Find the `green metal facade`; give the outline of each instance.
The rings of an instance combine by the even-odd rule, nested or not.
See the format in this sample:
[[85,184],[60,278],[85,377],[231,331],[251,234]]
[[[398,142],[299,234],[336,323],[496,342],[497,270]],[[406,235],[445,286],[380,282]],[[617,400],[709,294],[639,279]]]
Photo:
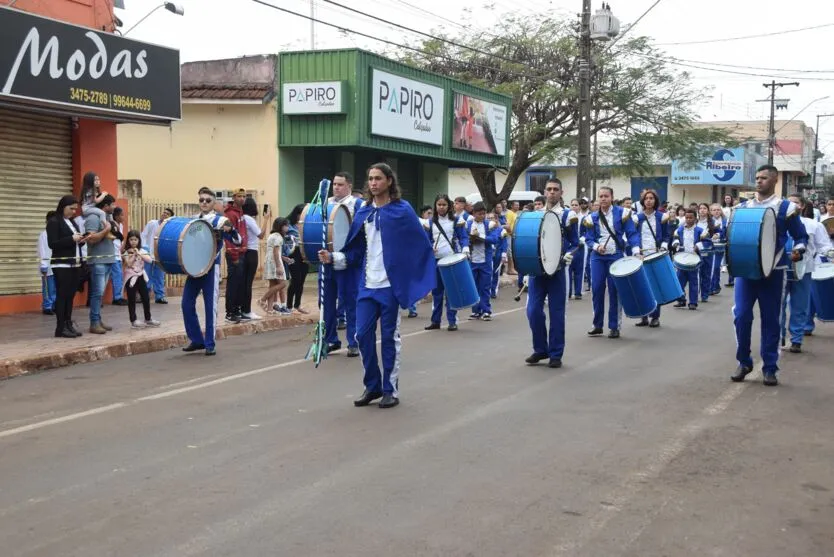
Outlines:
[[[279,60],[279,78],[282,90],[284,83],[327,81],[342,81],[346,83],[346,114],[332,115],[283,115],[283,111],[279,111],[279,147],[336,147],[381,151],[433,160],[457,167],[491,166],[506,167],[508,163],[508,152],[500,156],[451,148],[454,116],[454,96],[456,92],[508,107],[505,137],[509,138],[509,118],[511,114],[511,98],[482,88],[475,87],[453,79],[428,72],[357,49],[281,53]],[[444,95],[443,145],[435,145],[372,135],[370,115],[373,95],[371,90],[372,72],[374,68],[442,88]]]

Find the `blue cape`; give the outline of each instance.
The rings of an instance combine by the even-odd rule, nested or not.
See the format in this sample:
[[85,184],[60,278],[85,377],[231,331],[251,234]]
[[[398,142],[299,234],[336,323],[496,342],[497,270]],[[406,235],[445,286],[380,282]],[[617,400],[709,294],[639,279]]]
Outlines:
[[436,285],[436,264],[432,247],[423,227],[410,204],[402,200],[395,200],[379,208],[373,207],[372,203],[366,203],[356,211],[346,243],[342,251],[345,255],[349,266],[361,266],[361,275],[360,288],[364,287],[364,270],[366,250],[365,222],[371,218],[381,232],[384,266],[396,300],[402,308],[407,308],[425,297]]

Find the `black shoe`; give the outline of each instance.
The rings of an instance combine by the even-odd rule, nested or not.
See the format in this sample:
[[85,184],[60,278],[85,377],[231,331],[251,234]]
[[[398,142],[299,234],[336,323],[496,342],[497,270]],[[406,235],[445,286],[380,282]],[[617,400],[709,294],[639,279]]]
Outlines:
[[635,326],[640,327],[645,327],[649,325],[649,322],[647,317],[643,317],[639,322],[635,324]]
[[43,315],[47,315],[51,316],[54,315],[54,311],[50,309],[43,309],[42,312]]
[[587,335],[591,336],[595,336],[602,335],[603,333],[603,329],[601,328],[593,328],[592,330],[588,331]]
[[575,297],[574,295],[574,300],[581,300],[584,298],[580,295],[576,295]]
[[334,343],[332,344],[328,344],[327,349],[327,354],[332,353],[340,350],[341,348],[341,344],[339,343]]
[[358,407],[362,407],[367,406],[373,401],[383,397],[383,393],[379,392],[371,392],[366,389],[362,395],[359,399],[354,400],[354,406]]
[[345,330],[346,328],[346,322],[340,320],[337,325],[337,330]]
[[441,328],[439,323],[431,323],[423,328],[425,329],[423,330],[438,330]]
[[225,318],[226,322],[236,323],[234,324],[240,323],[242,317],[236,314],[227,314]]
[[481,318],[481,314],[477,314],[473,313],[467,318],[470,320],[480,320]]
[[740,382],[744,381],[745,377],[753,371],[752,367],[744,366],[740,365],[734,374],[730,376],[730,377],[733,382]]
[[792,344],[789,350],[792,353],[801,353],[802,351],[801,344],[793,343]]
[[678,308],[682,308],[686,307],[686,302],[684,301],[677,301],[673,307]]
[[697,310],[698,306],[697,304],[689,304],[688,309],[691,310]]
[[205,345],[204,344],[192,343],[194,342],[188,344],[187,346],[182,348],[183,353],[184,352],[194,352],[200,350],[205,349]]
[[216,349],[214,348],[206,348],[205,351],[205,356],[215,356],[216,354]]
[[529,364],[537,364],[542,361],[549,357],[545,354],[538,353],[534,353],[526,358],[525,362]]
[[813,336],[813,331],[805,331],[804,334],[804,336]]
[[399,399],[390,394],[384,394],[378,406],[383,409],[388,408],[393,408],[399,404]]
[[660,325],[659,318],[653,318],[650,320],[649,327],[652,328],[656,328],[660,327]]
[[548,364],[549,369],[550,368],[560,368],[562,367],[562,363],[561,359],[557,358],[551,358]]
[[166,298],[160,298],[155,300],[155,303],[160,304],[168,304],[168,302]]
[[620,334],[619,330],[613,329],[609,331],[608,338],[611,339],[615,339],[620,338]]
[[775,373],[767,373],[763,375],[763,385],[768,386],[778,386],[778,381]]
[[734,287],[734,283],[727,283],[723,286],[730,288],[732,288]]
[[112,303],[112,305],[117,306],[127,306],[128,304],[127,300],[123,299],[118,299],[120,300],[114,300]]
[[56,331],[54,336],[57,338],[77,338],[77,337],[72,331],[65,327],[57,331],[56,329]]
[[406,316],[409,318],[414,318],[418,317],[418,313],[415,311],[409,311],[408,315]]
[[784,338],[781,339],[781,344],[780,344],[783,349],[786,345],[786,339]]
[[703,299],[702,298],[701,303],[708,303],[709,300],[707,299]]
[[354,347],[348,347],[347,353],[346,356],[350,358],[354,357],[358,357],[360,354],[359,350],[357,346],[352,346]]
[[458,325],[456,324],[451,324],[447,327],[447,331],[457,331],[458,329]]
[[77,327],[75,323],[76,322],[71,321],[66,324],[66,328],[77,337],[79,337],[83,336],[83,334]]

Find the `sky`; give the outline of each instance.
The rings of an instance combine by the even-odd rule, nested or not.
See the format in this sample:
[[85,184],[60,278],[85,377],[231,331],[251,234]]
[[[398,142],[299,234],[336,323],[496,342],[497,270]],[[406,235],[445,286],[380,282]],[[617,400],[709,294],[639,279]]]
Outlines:
[[[828,60],[830,38],[834,33],[834,2],[823,0],[794,0],[788,4],[774,0],[661,0],[651,9],[656,0],[611,0],[611,9],[624,28],[642,17],[626,36],[649,36],[679,63],[723,70],[717,71],[679,66],[692,74],[694,86],[711,88],[712,98],[696,109],[702,120],[752,120],[768,118],[769,103],[755,102],[770,96],[763,83],[772,81],[800,82],[799,87],[783,87],[776,97],[790,99],[787,110],[777,110],[776,119],[796,118],[815,128],[817,114],[834,114],[834,60]],[[258,4],[250,0],[178,0],[186,13],[181,17],[160,9],[129,33],[128,37],[180,49],[182,62],[310,49],[311,45],[311,22]],[[464,26],[500,32],[501,18],[509,13],[537,14],[545,12],[568,19],[576,18],[581,10],[580,0],[334,0],[339,3],[427,33],[442,28],[453,34]],[[395,42],[403,42],[419,36],[346,11],[320,0],[314,0],[315,18]],[[383,43],[318,24],[315,28],[315,48],[343,48],[358,47],[378,51],[387,47]],[[124,0],[126,10],[116,10],[125,31],[159,4],[161,0]],[[834,117],[820,120],[820,149],[830,157],[834,155]],[[264,0],[269,3],[309,16],[311,0]],[[790,33],[764,35],[827,24],[831,26]],[[730,41],[720,39],[752,36],[756,38]],[[601,1],[593,0],[593,11],[601,7]],[[713,41],[699,44],[675,44],[695,41]],[[742,75],[726,72],[740,72],[760,75]]]

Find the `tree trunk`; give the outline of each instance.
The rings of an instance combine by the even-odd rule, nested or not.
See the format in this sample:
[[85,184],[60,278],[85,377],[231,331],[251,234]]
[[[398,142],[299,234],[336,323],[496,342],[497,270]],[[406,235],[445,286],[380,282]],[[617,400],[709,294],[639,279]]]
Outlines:
[[504,182],[500,191],[497,191],[495,179],[495,168],[471,168],[470,171],[480,194],[486,207],[487,211],[491,211],[494,206],[501,201],[508,199],[514,188],[518,179],[524,171],[529,165],[527,151],[515,151],[512,162],[509,168]]

